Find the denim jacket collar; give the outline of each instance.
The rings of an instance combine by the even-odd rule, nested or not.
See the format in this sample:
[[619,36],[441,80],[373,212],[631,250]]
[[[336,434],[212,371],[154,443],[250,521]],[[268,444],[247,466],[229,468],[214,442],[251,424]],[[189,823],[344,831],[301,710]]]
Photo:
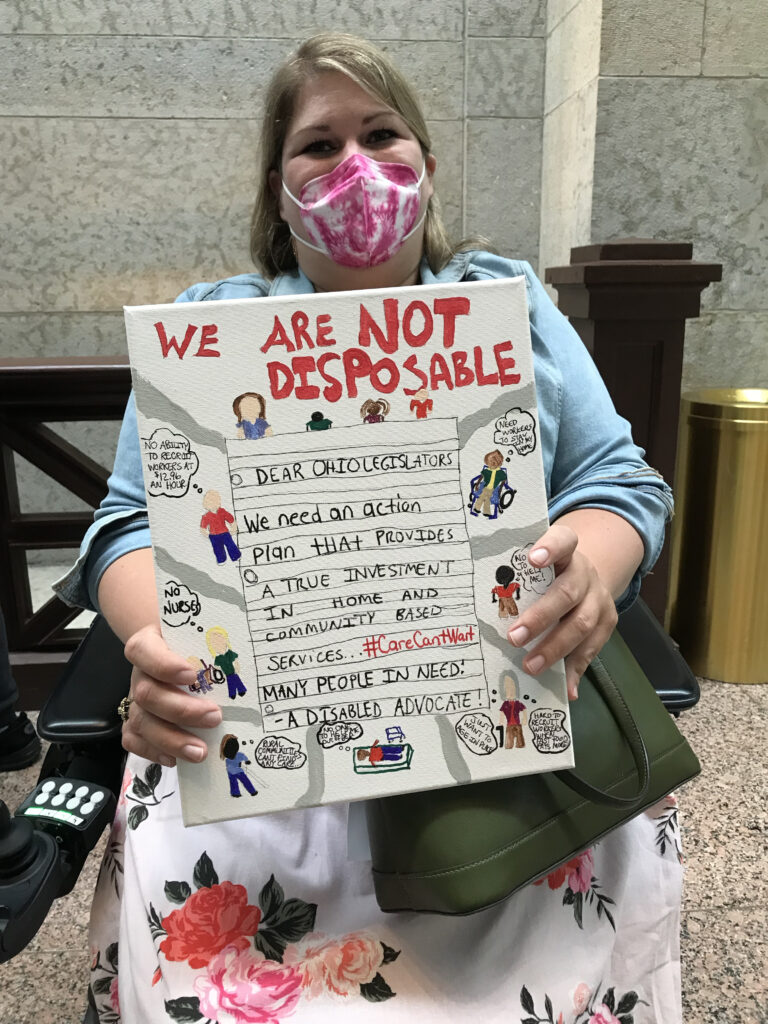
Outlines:
[[[463,279],[465,275],[470,262],[471,252],[462,252],[455,255],[447,265],[436,274],[430,268],[426,258],[422,258],[420,269],[420,283],[425,284],[455,283]],[[295,271],[279,275],[271,282],[268,294],[272,296],[281,296],[307,294],[314,291],[314,286],[299,267]]]

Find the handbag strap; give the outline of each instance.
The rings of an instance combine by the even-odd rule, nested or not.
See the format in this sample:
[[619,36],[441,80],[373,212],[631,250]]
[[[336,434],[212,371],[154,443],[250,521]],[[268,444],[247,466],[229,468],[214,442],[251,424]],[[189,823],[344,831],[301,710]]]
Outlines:
[[611,711],[632,754],[639,779],[639,791],[630,797],[621,796],[603,791],[593,786],[570,769],[556,771],[554,774],[564,783],[580,795],[598,803],[624,808],[630,807],[640,802],[648,789],[650,774],[648,754],[644,741],[620,690],[598,656],[590,665],[588,670],[592,673],[594,683]]

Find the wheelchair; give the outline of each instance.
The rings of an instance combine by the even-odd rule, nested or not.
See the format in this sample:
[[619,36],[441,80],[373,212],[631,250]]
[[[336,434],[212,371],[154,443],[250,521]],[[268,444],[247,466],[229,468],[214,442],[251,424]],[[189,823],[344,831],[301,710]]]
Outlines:
[[[495,519],[505,511],[512,503],[517,492],[505,481],[495,489],[491,502],[494,512],[491,518]],[[475,509],[475,504],[484,489],[482,474],[480,474],[470,480],[468,507],[473,515],[477,516],[479,514]]]
[[[12,815],[0,800],[0,964],[22,951],[42,925],[54,899],[70,893],[88,855],[114,816],[121,784],[125,754],[120,744],[121,724],[116,708],[129,689],[131,666],[124,657],[123,646],[104,620],[97,617],[66,667],[56,687],[38,716],[37,733],[51,744],[43,763],[37,786]],[[633,606],[620,614],[617,628],[655,688],[667,710],[676,715],[699,701],[699,684],[678,650],[641,598]]]

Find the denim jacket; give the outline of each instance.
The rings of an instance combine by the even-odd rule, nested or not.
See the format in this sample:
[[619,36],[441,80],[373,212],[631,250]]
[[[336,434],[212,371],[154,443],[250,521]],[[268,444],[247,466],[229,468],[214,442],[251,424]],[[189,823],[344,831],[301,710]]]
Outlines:
[[[544,470],[550,522],[576,508],[601,508],[618,514],[634,526],[644,541],[644,560],[618,604],[619,611],[630,604],[637,595],[642,577],[655,563],[664,540],[664,528],[672,513],[672,493],[659,474],[644,463],[642,450],[633,444],[628,422],[618,416],[597,369],[581,340],[553,303],[528,262],[511,260],[482,251],[459,252],[445,268],[435,275],[424,260],[421,267],[421,282],[425,284],[478,281],[524,275],[526,280]],[[97,591],[103,572],[116,559],[133,550],[150,546],[150,540],[134,400],[129,398],[107,494],[83,540],[77,563],[53,588],[65,602],[98,610]],[[313,285],[300,270],[268,280],[252,272],[213,283],[197,284],[185,290],[176,301],[197,301],[302,294],[313,291]]]

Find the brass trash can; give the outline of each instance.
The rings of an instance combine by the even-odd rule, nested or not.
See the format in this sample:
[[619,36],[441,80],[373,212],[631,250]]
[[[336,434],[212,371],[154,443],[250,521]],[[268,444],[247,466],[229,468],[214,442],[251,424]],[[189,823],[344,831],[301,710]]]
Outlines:
[[676,512],[672,528],[671,567],[667,628],[696,674],[728,682],[749,683],[768,682],[768,389],[722,389],[692,391],[682,395],[676,475]]

